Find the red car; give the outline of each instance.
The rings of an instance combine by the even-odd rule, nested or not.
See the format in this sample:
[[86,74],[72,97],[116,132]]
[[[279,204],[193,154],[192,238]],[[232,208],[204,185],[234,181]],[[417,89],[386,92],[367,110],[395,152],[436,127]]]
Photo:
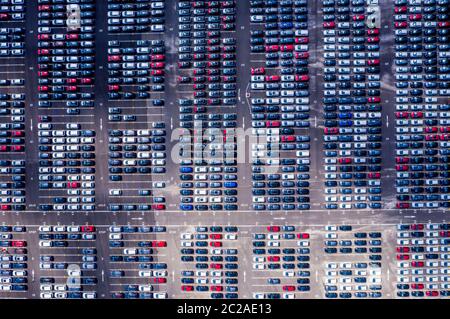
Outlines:
[[396,163],[399,164],[404,164],[409,163],[409,158],[401,157],[396,157]]
[[210,234],[210,238],[213,239],[218,240],[222,239],[222,235],[220,234]]
[[158,283],[163,284],[161,283],[166,283],[167,279],[166,281],[166,278],[158,277],[156,278],[152,278],[152,279],[154,283]]
[[367,35],[379,35],[379,30],[378,28],[374,28],[372,29],[368,29],[367,31]]
[[310,237],[309,233],[300,233],[296,235],[298,236],[297,237],[300,239],[309,239]]
[[167,245],[166,241],[153,241],[152,244],[153,247],[166,247]]
[[369,66],[378,65],[380,64],[380,60],[378,59],[371,59],[367,61],[367,63]]
[[24,146],[22,145],[15,145],[11,146],[11,151],[16,152],[21,152],[25,150]]
[[24,136],[24,132],[22,131],[12,131],[11,134],[13,137],[20,137]]
[[223,267],[223,265],[218,263],[212,263],[211,265],[210,263],[210,268],[215,269],[222,269]]
[[49,40],[50,36],[49,34],[39,34],[38,36],[38,40]]
[[277,75],[273,75],[271,76],[267,76],[265,77],[265,81],[269,82],[273,82],[280,81],[281,77]]
[[151,58],[152,61],[164,61],[165,59],[165,55],[158,54],[156,55],[152,55]]
[[309,53],[307,52],[296,52],[295,54],[295,58],[298,59],[307,59],[309,57]]
[[324,128],[324,134],[331,135],[338,134],[339,132],[339,128],[335,127],[331,127],[333,128]]
[[398,247],[397,246],[396,251],[402,253],[406,253],[410,252],[410,248],[408,247]]
[[407,12],[407,6],[397,6],[396,8],[395,6],[394,12],[397,13],[403,13]]
[[77,79],[75,78],[67,78],[66,81],[67,84],[75,84],[77,83]]
[[84,232],[94,232],[95,230],[95,226],[81,226],[81,231]]
[[309,76],[307,75],[295,75],[295,81],[305,82],[309,80]]
[[353,21],[363,21],[365,19],[365,15],[361,14],[359,15],[355,15],[352,17]]
[[213,247],[222,247],[222,242],[214,241],[215,242],[210,242],[210,246]]
[[294,46],[292,45],[282,45],[280,48],[282,52],[289,52],[294,50]]
[[78,40],[79,36],[78,34],[66,34],[66,39],[69,40]]
[[381,98],[379,97],[369,97],[368,100],[369,103],[379,103],[381,102]]
[[295,43],[298,44],[308,44],[309,42],[309,38],[307,37],[303,37],[299,38],[295,38]]
[[396,208],[399,209],[408,209],[410,208],[410,204],[408,203],[396,203]]
[[278,232],[280,231],[280,227],[278,226],[268,226],[267,229],[269,232]]
[[424,267],[424,264],[426,264],[422,261],[412,261],[411,264],[412,267],[417,267],[415,268],[420,267]]
[[412,224],[411,227],[412,230],[422,230],[424,229],[424,225],[422,224]]
[[187,292],[194,291],[194,287],[192,286],[183,285],[182,287],[181,285],[181,290],[184,291],[189,291]]
[[395,117],[398,118],[403,118],[401,119],[409,118],[409,113],[407,112],[395,112]]
[[438,132],[438,128],[436,127],[425,127],[425,132],[428,133],[436,133]]
[[331,21],[332,22],[324,22],[323,24],[323,28],[335,28],[336,25],[335,22]]
[[295,291],[295,286],[286,286],[286,285],[282,287],[283,291],[287,291],[290,292]]
[[90,78],[83,78],[80,80],[81,84],[83,84],[87,85],[92,84],[92,81],[94,81]]
[[352,159],[350,158],[339,158],[338,161],[340,164],[350,164],[352,163]]
[[279,127],[281,126],[281,122],[279,121],[266,121],[266,127]]
[[411,118],[423,118],[424,114],[423,112],[412,112],[411,114]]
[[281,142],[295,142],[296,138],[295,136],[291,135],[287,136],[281,136]]
[[49,11],[50,9],[50,5],[39,5],[38,7],[38,11]]
[[120,87],[119,85],[108,85],[108,91],[119,91]]
[[76,182],[69,182],[68,184],[67,182],[67,187],[70,188],[78,188],[80,187],[80,183]]
[[50,52],[48,49],[38,49],[38,55],[48,55]]
[[114,62],[121,61],[121,56],[117,55],[109,55],[108,58],[108,62]]
[[426,291],[426,295],[430,297],[435,297],[439,296],[439,292],[437,291]]
[[0,210],[2,211],[6,211],[11,210],[11,206],[9,205],[0,205]]
[[266,52],[276,52],[280,50],[280,47],[277,45],[269,45],[271,46],[266,46],[265,49]]
[[408,171],[409,168],[408,165],[396,165],[395,168],[397,171]]
[[156,69],[158,70],[151,70],[151,75],[164,75],[164,70],[160,69]]
[[265,68],[261,67],[262,68],[251,68],[251,74],[254,75],[258,75],[265,74]]
[[416,21],[422,19],[422,14],[413,14],[409,15],[409,20]]
[[163,62],[153,62],[150,64],[151,68],[156,69],[163,69],[165,67],[165,63]]
[[407,254],[400,254],[396,256],[397,260],[409,260],[410,258],[411,257]]
[[4,152],[8,151],[8,146],[4,145],[0,145],[0,151]]
[[14,247],[26,247],[26,241],[11,241],[11,246]]
[[209,290],[214,291],[223,291],[223,286],[211,286],[211,289]]
[[268,261],[273,262],[278,262],[280,261],[280,257],[278,256],[268,256],[267,259]]
[[74,92],[78,90],[77,86],[68,86],[67,85],[66,90],[70,92]]
[[47,71],[39,71],[38,74],[39,77],[45,77],[49,76],[49,72]]
[[166,208],[164,204],[154,204],[153,206],[152,204],[152,209],[155,210],[164,210]]
[[395,28],[406,28],[408,26],[407,22],[403,21],[401,22],[395,22],[394,24]]
[[38,86],[38,91],[41,92],[47,92],[49,89],[49,87],[47,86]]

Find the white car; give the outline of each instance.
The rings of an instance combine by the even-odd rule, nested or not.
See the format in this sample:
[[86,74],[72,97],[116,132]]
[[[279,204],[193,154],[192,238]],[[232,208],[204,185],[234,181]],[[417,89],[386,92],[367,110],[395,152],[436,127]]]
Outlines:
[[152,271],[139,271],[139,277],[152,277],[153,273]]
[[39,240],[39,246],[42,247],[52,247],[52,241],[45,241],[41,240],[40,242]]
[[265,264],[259,263],[254,263],[253,265],[253,269],[258,270],[264,270],[265,268]]
[[182,241],[181,244],[182,247],[193,247],[193,242],[189,241]]
[[138,286],[139,291],[144,292],[151,292],[153,289],[154,288],[150,285],[139,285],[139,288]]
[[180,237],[182,238],[180,239],[188,240],[193,239],[193,234],[189,233],[182,233]]

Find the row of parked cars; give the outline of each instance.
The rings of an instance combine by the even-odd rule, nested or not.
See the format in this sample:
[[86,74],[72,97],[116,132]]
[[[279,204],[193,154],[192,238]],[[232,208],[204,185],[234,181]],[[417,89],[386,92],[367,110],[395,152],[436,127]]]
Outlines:
[[448,298],[450,295],[450,224],[446,223],[430,223],[426,224],[401,224],[397,225],[397,241],[396,245],[397,273],[396,296],[403,298],[428,298],[433,297]]
[[[38,7],[38,104],[40,108],[38,121],[39,161],[39,187],[42,194],[46,195],[39,205],[41,211],[88,211],[95,210],[95,131],[87,128],[86,117],[77,117],[93,110],[95,96],[93,88],[95,72],[95,51],[94,47],[96,7],[94,1],[89,0],[85,1],[77,0],[72,1],[38,0]],[[68,12],[74,13],[68,17]],[[66,120],[70,118],[70,123]]]
[[[108,105],[108,122],[113,129],[108,130],[109,150],[108,156],[109,184],[109,202],[108,206],[111,211],[157,211],[166,209],[163,191],[165,186],[166,164],[166,128],[163,120],[165,105],[164,96],[165,92],[166,52],[165,42],[159,34],[164,31],[166,6],[165,1],[146,0],[141,2],[109,0],[107,9],[108,21]],[[135,291],[131,291],[123,297],[137,296]],[[142,296],[151,297],[152,293],[146,291]]]
[[46,211],[83,210],[95,210],[95,131],[81,129],[81,124],[75,123],[70,123],[65,125],[64,129],[59,129],[60,124],[52,124],[49,119],[49,122],[43,121],[44,116],[41,116],[41,121],[38,125],[39,147],[39,189],[45,191],[52,191],[53,195],[48,203],[43,202],[39,204],[39,208]]
[[237,170],[235,129],[237,121],[236,109],[237,97],[236,39],[234,35],[236,15],[236,1],[179,1],[177,6],[178,14],[178,36],[179,40],[178,63],[178,87],[182,97],[178,101],[180,127],[189,130],[190,134],[180,137],[180,191],[181,198],[179,208],[185,211],[225,210],[230,211],[237,210]]
[[259,281],[258,286],[259,291],[253,293],[253,297],[258,299],[262,298],[271,299],[293,299],[311,291],[310,282],[311,271],[310,270],[310,233],[306,232],[298,232],[299,228],[291,225],[284,226],[269,226],[261,232],[252,234],[253,258],[253,264],[254,277]]
[[166,8],[164,0],[148,0],[134,1],[108,0],[107,13],[108,32],[115,34],[139,33],[162,32],[165,30],[165,12]]
[[310,148],[309,121],[309,70],[308,66],[309,50],[308,8],[307,1],[299,0],[261,1],[250,1],[250,49],[252,61],[250,91],[250,102],[252,121],[252,135],[256,135],[261,142],[252,145],[252,209],[257,210],[306,210],[310,208],[309,191]]
[[5,292],[9,295],[15,292],[24,292],[28,291],[28,258],[27,241],[22,237],[27,230],[25,226],[10,226],[4,225],[0,227],[0,235],[1,239],[0,244],[0,296],[3,296]]
[[110,226],[109,230],[110,264],[111,298],[117,299],[158,299],[167,298],[166,286],[168,273],[167,268],[168,266],[163,257],[168,255],[165,249],[167,242],[158,238],[166,232],[165,226]]
[[[164,122],[153,122],[153,129],[144,129],[140,130],[128,129],[124,130],[116,129],[109,130],[109,180],[113,185],[108,194],[114,199],[124,195],[130,187],[126,182],[131,179],[152,178],[166,174],[166,156],[165,137],[166,133]],[[124,210],[128,211],[141,210],[165,210],[165,197],[161,195],[155,195],[154,190],[158,188],[164,188],[164,182],[153,182],[151,188],[133,190],[134,197],[141,197],[144,201],[140,202],[116,204],[115,201],[109,205],[110,209],[114,211]]]
[[450,182],[449,178],[450,146],[449,138],[450,128],[450,106],[449,102],[450,90],[450,24],[449,19],[450,9],[448,0],[436,1],[412,2],[397,0],[394,7],[394,31],[396,94],[395,118],[396,126],[396,207],[400,209],[440,208],[444,209],[450,207]]
[[24,41],[25,37],[25,29],[22,27],[5,27],[0,29],[0,58],[16,58],[25,56],[25,51],[24,47],[25,47]]
[[[117,40],[112,40],[108,42],[108,96],[109,100],[125,99],[129,100],[150,99],[152,93],[164,92],[165,56],[165,48],[163,40],[138,40],[134,42],[128,42]],[[160,99],[154,99],[152,102],[153,106],[162,106],[164,102]],[[112,114],[108,117],[110,121],[116,121],[118,115]],[[126,121],[132,121],[132,119],[120,118]]]
[[192,231],[181,233],[180,237],[181,241],[181,261],[183,264],[183,269],[181,272],[181,291],[185,293],[208,293],[212,299],[219,299],[223,298],[230,299],[238,298],[238,250],[236,244],[238,228],[234,226],[198,226]]
[[382,233],[380,232],[352,231],[352,227],[347,227],[344,225],[339,227],[335,226],[327,226],[327,231],[325,235],[324,248],[324,253],[329,254],[341,255],[350,254],[367,255],[370,260],[374,261],[378,261],[382,259]]
[[324,52],[323,85],[324,137],[325,209],[381,209],[381,148],[382,136],[380,76],[380,29],[366,23],[374,9],[363,1],[355,0],[322,0]]
[[[326,225],[325,230],[324,251],[327,258],[325,265],[324,287],[325,298],[379,298],[383,296],[382,273],[383,237],[382,232],[378,231],[368,231],[363,228],[359,228],[343,224],[345,225]],[[352,257],[352,262],[348,262],[348,257]]]
[[23,22],[25,18],[25,14],[26,8],[25,0],[2,0],[0,4],[0,23],[21,22]]
[[39,226],[39,245],[40,249],[39,266],[41,272],[40,281],[40,299],[92,299],[97,298],[96,288],[97,280],[95,273],[97,268],[96,227],[91,225],[77,226],[74,225],[70,226],[61,225],[55,226]]
[[[0,153],[2,157],[0,161],[0,211],[22,211],[26,209],[26,199],[25,195],[26,179],[25,174],[26,170],[25,163],[25,92],[24,87],[25,81],[21,73],[3,72],[0,78]],[[5,70],[12,68],[22,71],[24,67],[23,60],[25,53],[25,10],[26,6],[24,0],[3,0],[0,4],[0,66]],[[26,278],[23,278],[25,285],[21,285],[22,278],[5,278],[2,284],[1,290],[26,290]],[[14,272],[11,270],[5,270],[5,273]]]

